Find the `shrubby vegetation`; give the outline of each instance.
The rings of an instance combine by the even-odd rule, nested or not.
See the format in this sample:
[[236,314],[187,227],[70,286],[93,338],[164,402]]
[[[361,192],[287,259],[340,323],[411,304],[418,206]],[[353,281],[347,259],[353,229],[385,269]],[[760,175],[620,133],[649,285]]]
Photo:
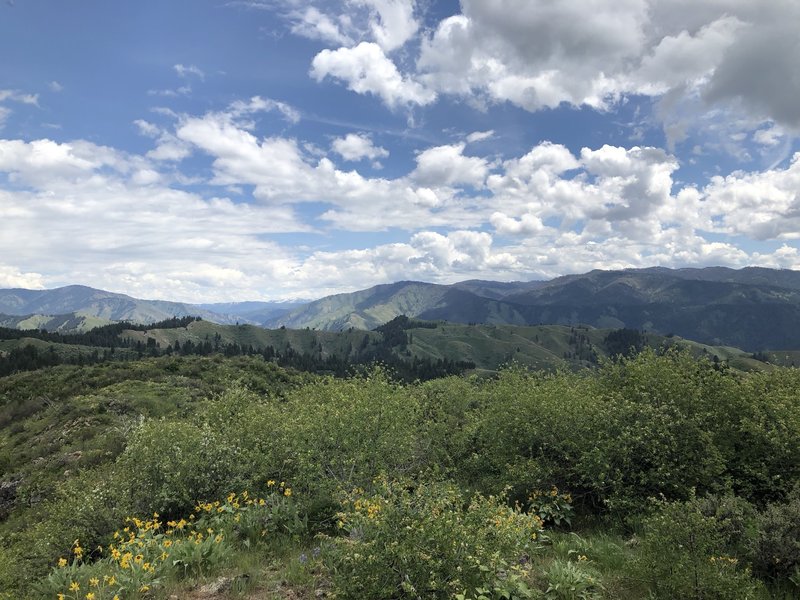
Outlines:
[[[61,367],[0,379],[0,452],[5,520],[0,531],[0,587],[12,597],[133,597],[164,597],[189,582],[227,570],[235,576],[251,564],[284,564],[284,578],[312,591],[320,587],[340,598],[743,598],[796,597],[800,591],[800,372],[790,369],[744,375],[678,351],[644,353],[604,364],[598,371],[544,374],[511,368],[492,379],[453,377],[412,384],[399,383],[380,368],[344,380],[287,371],[259,357],[166,357],[82,367]],[[124,555],[115,530],[146,546],[126,563],[139,569],[137,579],[111,553],[111,545]],[[192,542],[199,553],[178,557],[164,546],[171,536]],[[192,514],[203,526],[177,531],[174,525]],[[240,586],[258,586],[257,568]]]

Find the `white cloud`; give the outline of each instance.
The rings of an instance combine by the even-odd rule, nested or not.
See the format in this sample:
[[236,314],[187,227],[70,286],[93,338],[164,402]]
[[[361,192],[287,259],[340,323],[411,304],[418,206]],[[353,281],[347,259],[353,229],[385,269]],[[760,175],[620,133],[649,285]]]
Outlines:
[[631,75],[640,94],[659,95],[683,85],[690,85],[710,75],[720,63],[725,53],[735,42],[745,24],[734,16],[724,16],[699,29],[694,35],[684,29],[675,35],[665,36],[642,58],[640,68]]
[[53,80],[48,85],[49,89],[52,91],[57,93],[63,91],[64,87],[62,84],[57,81]]
[[[750,130],[769,119],[793,131],[800,131],[800,82],[794,75],[800,54],[796,25],[800,20],[800,4],[793,0],[772,0],[766,4],[742,0],[715,0],[699,4],[693,0],[595,0],[589,4],[580,0],[461,0],[459,13],[446,18],[429,29],[421,29],[416,3],[410,0],[356,0],[326,3],[324,13],[313,5],[294,15],[294,32],[340,45],[339,50],[326,50],[316,56],[310,73],[319,81],[328,76],[346,83],[353,92],[377,94],[388,106],[430,104],[438,94],[458,94],[476,106],[509,102],[532,112],[565,104],[607,110],[632,94],[667,100],[660,109],[666,127],[686,129],[702,125],[701,115],[717,109],[750,119]],[[386,56],[399,48],[417,48],[408,41],[422,38],[413,70]],[[689,110],[677,125],[671,107]],[[672,139],[681,140],[680,130],[671,132]]]
[[536,234],[544,232],[545,227],[540,218],[535,215],[530,213],[522,215],[520,219],[516,219],[501,212],[496,212],[491,215],[490,221],[495,230],[502,235],[510,235],[515,236]]
[[282,114],[285,119],[294,125],[301,120],[301,115],[299,111],[289,104],[269,98],[264,98],[259,96],[255,96],[246,101],[236,101],[231,104],[229,108],[230,114],[235,117],[240,117],[261,112],[266,112],[277,111]]
[[45,138],[28,143],[18,140],[0,140],[0,170],[10,173],[12,179],[35,184],[52,179],[59,180],[78,177],[105,166],[123,170],[127,168],[127,164],[120,154],[112,148],[99,146],[83,141],[61,144]]
[[754,132],[753,136],[753,140],[760,145],[770,147],[778,145],[781,141],[785,134],[781,128],[772,124],[764,129],[760,129]]
[[327,252],[315,252],[292,271],[292,280],[298,282],[300,286],[315,284],[326,293],[355,290],[373,285],[407,279],[420,279],[433,282],[448,283],[485,274],[489,271],[500,277],[512,275],[520,266],[513,257],[506,253],[492,251],[492,238],[488,233],[466,230],[455,230],[445,235],[430,231],[422,231],[412,236],[407,243],[384,244],[372,248]]
[[42,274],[36,273],[22,273],[16,268],[0,264],[0,288],[13,288],[36,289],[43,289],[44,287]]
[[390,52],[404,45],[409,39],[413,37],[419,28],[419,22],[414,18],[415,0],[356,0],[357,2],[370,8],[370,15],[369,26],[375,40],[385,52]]
[[19,90],[0,90],[0,102],[10,100],[19,103],[38,106],[39,94],[30,94],[18,91]]
[[312,39],[316,39],[345,46],[351,45],[353,41],[348,35],[343,32],[342,27],[345,23],[337,22],[329,16],[321,12],[315,6],[309,6],[304,11],[293,14],[291,31],[295,34]]
[[145,120],[140,119],[133,122],[141,134],[157,140],[157,144],[155,148],[149,151],[146,155],[147,158],[158,161],[180,161],[192,154],[189,144],[179,139],[171,133]]
[[469,227],[479,223],[487,210],[485,198],[473,198],[458,192],[461,185],[480,185],[489,166],[483,158],[462,156],[460,147],[441,147],[418,155],[418,167],[412,174],[394,179],[364,177],[357,170],[343,171],[328,158],[304,151],[305,145],[294,139],[274,136],[260,139],[231,113],[209,113],[201,117],[186,117],[179,121],[176,133],[177,138],[211,156],[214,176],[209,183],[224,186],[253,185],[253,197],[263,202],[274,204],[307,202],[324,203],[331,206],[318,217],[339,229],[354,231],[378,231],[393,227],[415,230],[422,226]]
[[351,133],[344,137],[334,139],[331,145],[332,149],[343,158],[348,161],[359,161],[366,158],[372,160],[388,157],[389,153],[385,148],[374,145],[373,141],[368,135]]
[[702,191],[703,197],[700,208],[707,220],[713,223],[711,230],[732,235],[741,235],[758,240],[782,239],[787,240],[800,239],[800,153],[796,153],[786,169],[773,169],[757,173],[735,172],[725,177],[714,177]]
[[424,40],[417,67],[426,75],[420,79],[435,90],[464,95],[478,94],[496,102],[509,101],[529,110],[558,106],[561,102],[602,108],[615,98],[619,91],[613,79],[613,72],[641,51],[647,14],[645,1],[595,2],[589,11],[584,3],[575,1],[551,3],[514,0],[463,0],[461,14],[443,20],[430,38]]
[[[263,240],[268,233],[308,230],[307,226],[299,222],[290,207],[265,207],[231,201],[223,197],[205,198],[165,186],[163,177],[154,169],[132,167],[145,164],[140,157],[128,157],[118,169],[108,170],[108,150],[85,142],[70,143],[3,141],[0,147],[0,171],[8,172],[23,184],[18,190],[0,190],[0,217],[3,223],[3,234],[0,238],[0,256],[13,257],[13,264],[0,269],[0,283],[39,287],[78,282],[130,292],[141,296],[192,299],[254,296],[278,282],[293,258],[275,243]],[[52,261],[54,257],[70,257],[67,261]]]
[[375,42],[386,52],[391,52],[400,48],[416,34],[421,25],[415,16],[416,0],[356,0],[312,2],[294,3],[303,7],[288,11],[288,18],[292,33],[308,38],[330,43],[345,47],[349,47],[361,42]]
[[[0,89],[0,103],[8,101],[34,106],[38,106],[38,94],[30,94],[21,92],[17,90],[6,90]],[[4,127],[9,118],[12,113],[11,109],[0,104],[0,130]]]
[[410,178],[425,186],[444,186],[467,185],[478,188],[482,187],[490,167],[484,158],[464,156],[463,152],[465,148],[465,144],[456,144],[433,147],[425,150],[416,156],[417,166]]
[[199,78],[200,80],[204,80],[205,74],[200,68],[195,65],[191,65],[175,64],[173,68],[180,78],[188,78],[193,76]]
[[[0,257],[0,285],[21,282],[28,287],[80,282],[143,296],[193,300],[275,296],[306,297],[409,278],[445,282],[468,278],[522,279],[613,267],[759,264],[795,267],[800,260],[796,246],[800,237],[800,153],[784,168],[732,173],[695,187],[676,183],[677,158],[656,147],[600,145],[574,153],[564,146],[546,141],[501,162],[468,145],[489,138],[491,131],[462,134],[463,142],[420,148],[410,169],[390,177],[374,177],[343,167],[334,160],[380,160],[387,152],[368,135],[354,133],[331,141],[331,156],[308,141],[274,133],[262,120],[284,129],[297,110],[276,100],[256,96],[203,115],[180,115],[164,110],[153,121],[135,120],[136,130],[153,141],[154,148],[142,156],[81,140],[0,140],[0,171],[12,184],[0,190]],[[270,241],[269,234],[299,231],[323,234],[337,250],[311,253]],[[389,231],[396,243],[353,248],[336,231]],[[752,136],[761,146],[788,137],[783,126],[775,122]],[[166,160],[177,161],[196,151],[211,159],[192,161],[191,180]],[[65,271],[51,259],[55,256],[70,257]],[[203,186],[200,193],[184,191],[185,182]]]
[[468,143],[474,143],[487,140],[494,136],[494,132],[492,129],[487,131],[477,131],[469,134],[466,139]]
[[393,62],[385,55],[379,44],[363,42],[352,48],[326,49],[317,54],[313,60],[310,75],[319,82],[328,77],[340,80],[346,83],[349,89],[359,94],[376,94],[391,108],[406,105],[426,105],[435,101],[437,95],[413,79],[402,76]]

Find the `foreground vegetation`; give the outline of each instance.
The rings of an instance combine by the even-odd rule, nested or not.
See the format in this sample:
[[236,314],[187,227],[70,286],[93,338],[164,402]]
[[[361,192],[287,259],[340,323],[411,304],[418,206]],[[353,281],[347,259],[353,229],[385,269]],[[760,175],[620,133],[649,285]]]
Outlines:
[[492,378],[454,377],[403,385],[380,369],[342,380],[286,370],[259,357],[171,356],[89,366],[59,366],[0,379],[1,471],[0,588],[11,598],[135,598],[200,597],[198,588],[224,576],[226,595],[236,597],[314,597],[324,594],[341,598],[795,598],[800,590],[800,373],[792,368],[744,374],[684,352],[645,350],[636,357],[602,364],[596,371],[544,373],[511,368]]

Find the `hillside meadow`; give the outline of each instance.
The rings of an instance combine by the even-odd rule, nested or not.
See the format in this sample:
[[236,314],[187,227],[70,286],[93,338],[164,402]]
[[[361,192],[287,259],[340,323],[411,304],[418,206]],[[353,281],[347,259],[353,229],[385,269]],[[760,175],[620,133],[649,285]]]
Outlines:
[[0,589],[7,598],[65,598],[95,600],[119,598],[455,598],[459,599],[596,598],[796,598],[800,590],[800,371],[784,368],[746,374],[681,351],[646,349],[634,358],[605,361],[595,370],[545,373],[512,366],[491,377],[448,377],[420,383],[400,383],[379,366],[358,376],[340,379],[283,369],[257,356],[171,356],[85,366],[63,365],[0,378]]

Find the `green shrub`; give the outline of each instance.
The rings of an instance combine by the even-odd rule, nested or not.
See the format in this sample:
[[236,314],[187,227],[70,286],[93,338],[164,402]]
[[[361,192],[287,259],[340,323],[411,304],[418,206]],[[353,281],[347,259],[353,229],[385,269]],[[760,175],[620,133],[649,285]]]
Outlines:
[[474,496],[470,501],[453,485],[433,483],[409,486],[383,482],[375,495],[357,491],[344,501],[344,509],[339,516],[339,523],[346,537],[329,538],[322,555],[337,597],[342,599],[449,598],[461,593],[465,598],[478,597],[498,588],[503,580],[513,580],[518,598],[523,598],[529,554],[535,550],[536,539],[540,532],[541,522],[535,515],[527,515],[507,506],[495,497]]
[[760,576],[776,581],[791,578],[797,580],[796,586],[800,589],[800,519],[800,484],[789,495],[785,502],[770,504],[758,518],[758,530],[754,560],[754,568]]
[[305,496],[333,495],[337,490],[368,486],[383,471],[398,476],[418,472],[425,463],[424,449],[420,447],[418,435],[420,419],[418,398],[412,389],[392,382],[378,369],[367,376],[342,381],[330,379],[308,385],[289,394],[286,403],[281,405],[281,422],[273,425],[273,431],[262,435],[272,435],[275,461],[283,470],[275,475],[292,480]]
[[545,525],[550,524],[559,526],[563,523],[570,525],[573,512],[572,504],[572,496],[568,493],[560,493],[557,487],[553,486],[549,491],[533,490],[528,497],[528,510],[538,515]]
[[221,496],[238,482],[232,481],[232,474],[236,473],[236,450],[232,442],[207,425],[196,425],[187,422],[167,421],[148,421],[134,432],[125,451],[118,462],[119,475],[126,485],[132,511],[139,514],[144,514],[154,511],[171,516],[178,515],[189,510],[197,499],[207,499]]
[[702,515],[695,502],[677,502],[664,505],[661,510],[644,520],[644,536],[633,568],[635,576],[647,583],[654,598],[669,600],[680,598],[688,600],[702,600],[710,598],[721,600],[744,600],[764,597],[764,588],[758,581],[752,578],[748,567],[743,567],[739,558],[732,556],[726,544],[724,529],[715,517]]

